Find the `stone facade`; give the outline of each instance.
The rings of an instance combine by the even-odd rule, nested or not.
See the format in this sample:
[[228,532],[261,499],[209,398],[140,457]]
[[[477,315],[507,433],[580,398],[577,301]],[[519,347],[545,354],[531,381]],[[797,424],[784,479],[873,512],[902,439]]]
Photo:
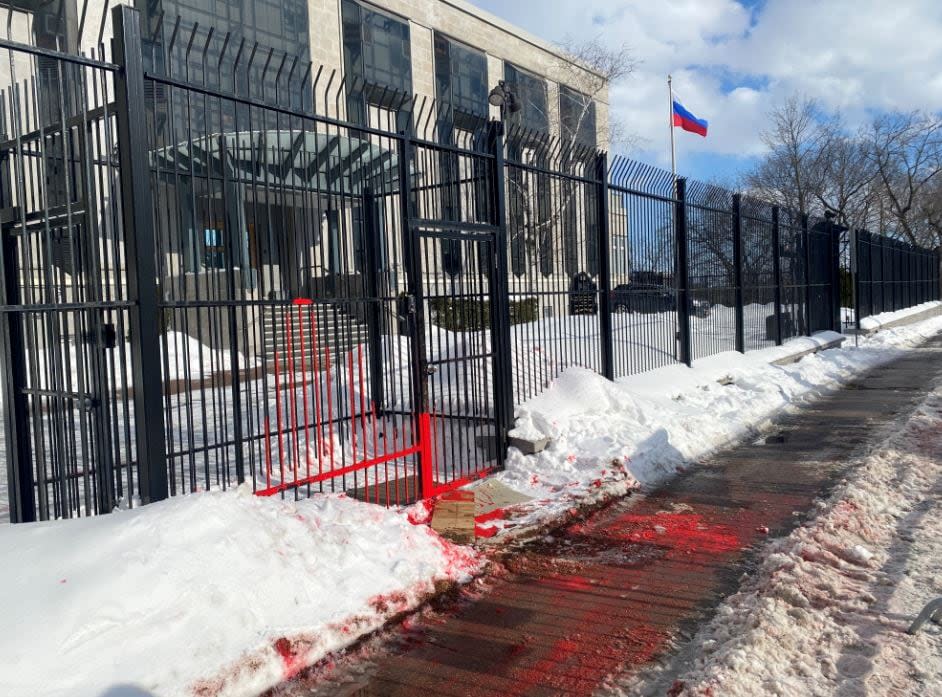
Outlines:
[[[378,9],[408,21],[410,31],[413,89],[419,97],[435,98],[433,39],[436,32],[484,52],[487,58],[489,88],[494,87],[504,76],[504,60],[511,60],[515,66],[547,79],[549,116],[551,132],[559,133],[559,82],[577,90],[591,93],[596,103],[597,145],[603,149],[607,147],[608,87],[599,75],[576,63],[557,47],[518,28],[462,0],[378,0],[364,5]],[[313,62],[343,74],[343,62],[341,32],[341,0],[308,0],[311,25],[311,49]],[[498,116],[497,108],[491,107],[493,118]]]

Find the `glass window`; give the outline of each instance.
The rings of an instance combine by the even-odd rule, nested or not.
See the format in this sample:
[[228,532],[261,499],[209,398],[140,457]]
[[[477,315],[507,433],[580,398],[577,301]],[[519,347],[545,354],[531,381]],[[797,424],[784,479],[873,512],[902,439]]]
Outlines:
[[[177,77],[257,98],[272,98],[277,92],[280,103],[306,109],[312,107],[308,91],[288,88],[287,79],[291,64],[304,65],[311,60],[307,0],[136,0],[134,4],[142,12],[146,68],[159,73],[170,73]],[[233,128],[216,104],[199,105],[191,104],[189,129],[194,135]],[[288,56],[278,85],[276,69],[263,70],[268,54],[274,55],[273,65],[280,65],[282,57]],[[195,24],[200,25],[192,49],[187,63],[186,51]],[[247,66],[251,49],[257,41],[259,48],[250,73]],[[178,20],[180,25],[170,55],[165,55]],[[214,34],[206,50],[204,66],[202,47],[211,28]],[[238,68],[235,64],[238,48],[243,42],[247,49],[241,54]],[[175,118],[179,123],[182,114],[176,113]],[[179,112],[183,106],[178,105],[174,108]]]
[[484,53],[470,48],[436,33],[434,41],[436,88],[438,100],[452,108],[454,117],[454,125],[458,128],[472,131],[488,118],[488,107],[487,61]]
[[545,132],[549,130],[548,104],[546,80],[526,72],[509,63],[505,63],[504,76],[505,83],[517,98],[521,106],[520,111],[510,115],[511,122],[529,130],[535,130]]
[[594,100],[589,96],[560,84],[560,95],[559,99],[561,130],[562,136],[568,140],[573,140],[580,144],[594,147],[597,141],[596,134],[596,106]]
[[[407,22],[365,6],[351,0],[342,0],[342,24],[344,63],[348,91],[348,109],[350,121],[363,124],[369,123],[369,106],[394,107],[403,103],[403,97],[412,94],[410,33]],[[408,125],[406,119],[401,119],[400,128]]]

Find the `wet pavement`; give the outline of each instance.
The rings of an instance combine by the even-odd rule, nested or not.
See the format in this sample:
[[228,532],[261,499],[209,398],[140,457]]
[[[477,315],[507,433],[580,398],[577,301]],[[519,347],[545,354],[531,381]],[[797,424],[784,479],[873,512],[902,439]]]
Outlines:
[[866,375],[844,389],[777,420],[775,429],[761,439],[735,447],[685,472],[647,496],[626,498],[504,559],[502,569],[482,583],[364,644],[349,656],[321,666],[274,692],[280,696],[498,695],[503,696],[592,695],[613,675],[629,673],[673,652],[739,583],[741,576],[753,567],[757,545],[793,530],[811,510],[815,499],[827,493],[855,457],[878,443],[897,418],[909,413],[921,400],[933,376],[942,373],[942,339],[936,338],[923,348]]

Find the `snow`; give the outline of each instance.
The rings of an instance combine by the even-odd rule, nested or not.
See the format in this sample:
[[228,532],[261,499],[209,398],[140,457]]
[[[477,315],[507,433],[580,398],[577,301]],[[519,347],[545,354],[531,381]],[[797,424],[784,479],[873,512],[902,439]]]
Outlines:
[[915,346],[942,329],[942,318],[936,317],[917,324],[885,331],[851,346],[810,355],[791,365],[777,366],[769,362],[840,337],[831,332],[795,339],[785,345],[742,354],[726,352],[695,361],[692,367],[673,365],[611,382],[583,368],[568,368],[546,391],[517,408],[517,425],[512,434],[532,439],[546,435],[553,440],[545,450],[530,457],[511,447],[503,471],[494,475],[500,482],[535,500],[508,510],[505,518],[487,524],[499,528],[494,541],[519,533],[565,514],[573,506],[599,501],[659,482],[725,446],[754,434],[776,413],[797,406],[836,388],[863,372],[897,357],[900,351]]
[[[222,349],[213,349],[202,344],[196,339],[184,333],[170,330],[162,337],[160,346],[163,380],[172,381],[187,379],[196,381],[231,370],[233,357],[230,351]],[[77,390],[90,379],[86,346],[70,342],[65,344],[57,351],[38,351],[34,360],[32,356],[27,356],[27,370],[33,384],[39,387]],[[105,350],[105,363],[115,368],[108,378],[112,390],[119,391],[132,383],[131,344],[125,343],[121,346]],[[236,358],[240,369],[260,366],[260,360],[237,353]]]
[[861,319],[861,329],[868,331],[876,330],[897,321],[932,310],[942,308],[942,302],[938,301],[931,301],[922,304],[896,311],[886,312]]
[[[680,677],[667,688],[674,697],[713,696],[882,694],[887,695],[942,695],[942,627],[929,622],[915,637],[904,633],[924,605],[942,594],[942,386],[938,386],[906,424],[864,460],[823,504],[814,520],[766,548],[758,573],[720,607],[716,616],[685,649]],[[655,675],[622,687],[622,695],[663,695],[668,677]]]
[[390,616],[415,605],[441,581],[466,581],[480,563],[473,552],[442,540],[427,527],[412,525],[403,514],[338,496],[318,496],[295,503],[257,497],[245,488],[183,497],[105,516],[0,528],[0,557],[12,562],[15,572],[0,574],[0,609],[4,630],[0,635],[0,692],[6,697],[76,697],[98,695],[117,685],[132,685],[153,695],[256,695],[380,625]]

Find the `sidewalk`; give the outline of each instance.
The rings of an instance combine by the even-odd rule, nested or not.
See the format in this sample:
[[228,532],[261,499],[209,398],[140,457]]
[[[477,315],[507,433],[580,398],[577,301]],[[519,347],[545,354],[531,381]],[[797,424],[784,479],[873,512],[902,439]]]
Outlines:
[[942,375],[942,338],[937,337],[925,346],[858,379],[846,388],[778,421],[779,430],[760,442],[739,446],[682,475],[645,498],[627,498],[506,560],[506,573],[492,579],[484,589],[467,595],[442,611],[406,625],[385,644],[362,650],[360,661],[342,661],[335,670],[280,689],[278,694],[295,696],[321,694],[358,695],[590,695],[612,675],[632,671],[665,654],[709,616],[721,600],[737,589],[741,575],[754,565],[756,545],[791,531],[847,469],[849,460],[877,442],[898,417],[909,413],[921,400],[934,376]]

